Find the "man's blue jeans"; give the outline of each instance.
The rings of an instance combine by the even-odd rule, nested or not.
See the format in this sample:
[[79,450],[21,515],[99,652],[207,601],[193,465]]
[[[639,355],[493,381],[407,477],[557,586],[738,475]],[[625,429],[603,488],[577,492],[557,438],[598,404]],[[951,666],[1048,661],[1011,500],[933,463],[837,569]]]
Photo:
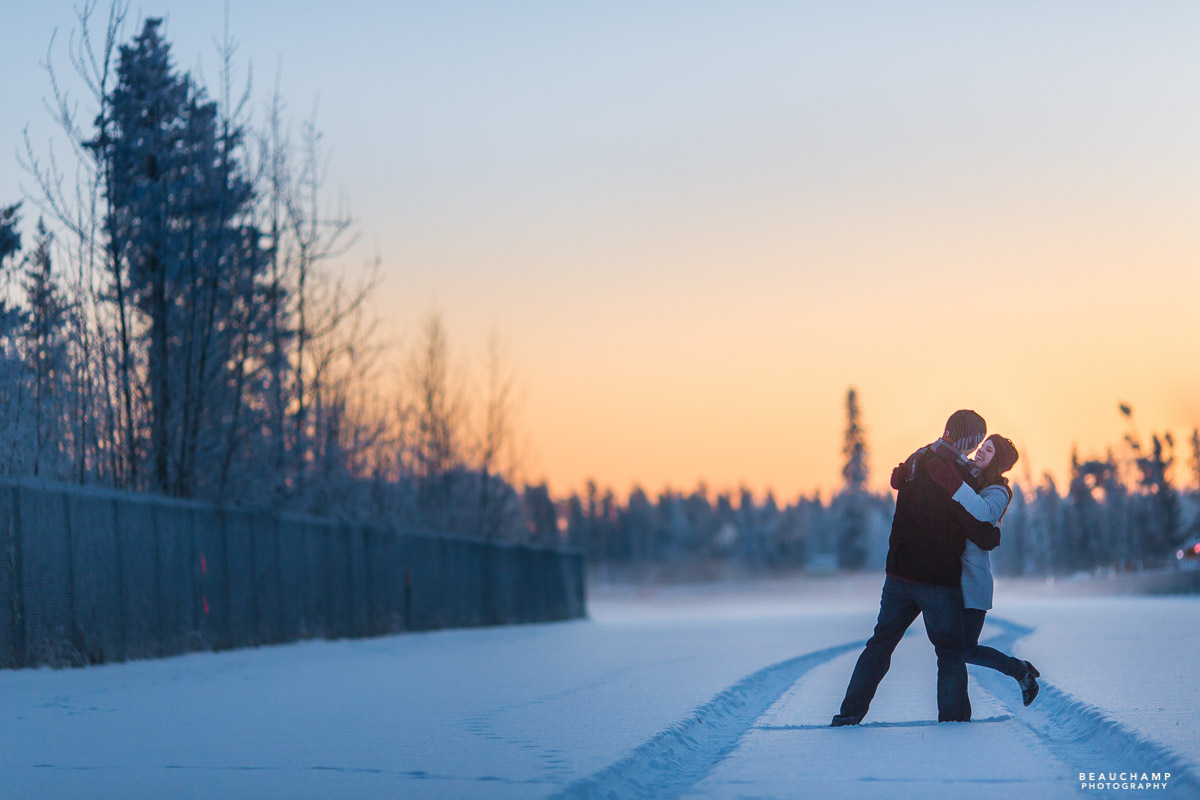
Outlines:
[[858,716],[866,714],[880,682],[890,667],[892,653],[907,629],[918,615],[923,615],[927,634],[936,651],[938,672],[937,687],[938,721],[970,721],[971,711],[967,688],[967,673],[964,658],[964,609],[961,589],[908,581],[888,576],[884,584],[877,624],[857,662],[841,707],[841,715]]

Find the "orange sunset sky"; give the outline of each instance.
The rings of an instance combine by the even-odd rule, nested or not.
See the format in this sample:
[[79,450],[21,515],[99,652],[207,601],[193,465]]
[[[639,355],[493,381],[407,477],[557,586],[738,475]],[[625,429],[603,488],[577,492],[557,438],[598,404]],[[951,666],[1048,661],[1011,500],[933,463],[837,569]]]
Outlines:
[[[973,407],[1024,453],[1015,474],[1065,476],[1073,443],[1085,457],[1118,445],[1128,427],[1116,404],[1131,403],[1141,435],[1170,430],[1178,439],[1176,483],[1191,483],[1186,439],[1200,422],[1200,47],[1200,5],[1175,2],[912,3],[381,3],[352,0],[335,4],[230,3],[230,23],[264,99],[281,63],[283,91],[297,120],[320,98],[319,122],[332,149],[330,184],[349,198],[363,235],[348,270],[379,254],[385,279],[376,301],[387,335],[406,345],[432,308],[440,309],[459,357],[480,366],[489,329],[501,331],[524,394],[520,423],[529,443],[523,476],[564,494],[592,478],[624,495],[631,486],[773,489],[781,500],[839,485],[845,390],[857,387],[868,432],[872,486],[883,490],[891,465],[936,436],[950,411]],[[0,203],[30,187],[11,155],[27,122],[36,138],[51,136],[40,99],[49,87],[38,68],[53,28],[71,28],[70,1],[13,9],[0,148]],[[143,15],[166,15],[178,62],[216,79],[211,39],[223,28],[223,1],[143,3]]]

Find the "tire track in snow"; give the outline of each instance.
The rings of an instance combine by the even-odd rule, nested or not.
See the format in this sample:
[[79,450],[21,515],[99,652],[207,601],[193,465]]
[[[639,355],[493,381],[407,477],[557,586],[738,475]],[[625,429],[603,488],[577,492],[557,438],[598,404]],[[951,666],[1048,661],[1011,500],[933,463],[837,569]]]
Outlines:
[[687,658],[674,658],[647,664],[641,667],[625,666],[604,673],[588,681],[554,692],[487,711],[469,715],[459,724],[474,735],[529,751],[536,751],[543,780],[553,784],[558,784],[570,778],[572,771],[570,767],[570,754],[561,748],[545,746],[538,740],[525,736],[501,733],[503,714],[514,710],[543,705],[602,687],[638,669],[648,666],[656,667],[691,660]]
[[[1040,694],[1030,707],[1022,706],[1019,691],[1011,678],[993,670],[981,669],[972,673],[982,686],[1010,711],[1014,719],[1026,727],[1058,758],[1074,772],[1121,771],[1170,772],[1168,790],[1172,796],[1200,797],[1200,779],[1190,764],[1167,747],[1151,740],[1097,708],[1039,678]],[[1005,632],[984,643],[1011,654],[1015,640],[1032,633],[1034,629],[989,615],[988,622],[1001,628]]]
[[550,797],[562,800],[582,800],[593,798],[675,798],[706,776],[718,762],[732,751],[758,718],[791,686],[806,672],[846,652],[862,648],[866,642],[860,640],[804,654],[761,669],[742,679],[609,766],[564,788]]

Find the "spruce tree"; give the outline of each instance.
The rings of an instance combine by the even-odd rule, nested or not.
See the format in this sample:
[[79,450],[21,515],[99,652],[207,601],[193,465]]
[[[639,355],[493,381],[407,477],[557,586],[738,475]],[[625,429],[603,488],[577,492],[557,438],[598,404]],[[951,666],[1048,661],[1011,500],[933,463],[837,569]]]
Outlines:
[[847,423],[844,435],[843,452],[845,462],[842,472],[845,491],[860,492],[864,490],[868,476],[865,432],[861,424],[857,393],[854,388],[850,388],[847,393],[846,405]]
[[245,370],[263,346],[265,312],[260,284],[268,260],[249,219],[253,193],[237,158],[243,133],[220,116],[216,106],[188,76],[175,70],[160,19],[148,19],[133,42],[120,48],[116,82],[97,126],[98,136],[88,144],[105,170],[106,228],[112,259],[110,267],[121,319],[131,315],[124,371],[144,376],[144,387],[131,395],[148,398],[138,418],[148,424],[145,453],[151,488],[178,495],[213,494],[225,487],[235,451],[252,425],[245,408],[249,403]]
[[28,432],[25,397],[26,379],[21,342],[25,315],[23,309],[9,300],[8,291],[21,247],[21,238],[19,232],[19,204],[0,208],[0,474],[21,474],[26,471]]
[[26,320],[26,367],[34,416],[32,474],[61,477],[65,460],[63,432],[70,427],[66,405],[67,377],[70,369],[67,337],[68,303],[53,274],[52,237],[42,219],[38,220],[34,249],[27,260],[22,283],[28,309]]
[[869,499],[866,492],[867,470],[867,448],[856,389],[850,388],[847,393],[846,404],[847,423],[843,439],[843,454],[845,461],[842,472],[844,484],[841,491],[834,499],[832,506],[837,521],[838,551],[838,565],[845,569],[861,569],[866,563],[866,532],[869,509]]
[[1191,451],[1190,464],[1192,472],[1192,478],[1197,488],[1200,489],[1200,428],[1194,428],[1190,439]]
[[0,208],[0,270],[5,266],[5,262],[20,250],[21,242],[18,226],[20,203]]

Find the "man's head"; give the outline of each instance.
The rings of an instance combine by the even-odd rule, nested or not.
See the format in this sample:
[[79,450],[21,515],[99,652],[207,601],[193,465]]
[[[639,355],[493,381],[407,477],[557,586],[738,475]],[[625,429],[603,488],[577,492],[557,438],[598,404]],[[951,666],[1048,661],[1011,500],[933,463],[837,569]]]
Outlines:
[[947,421],[943,437],[963,454],[967,454],[976,449],[984,439],[986,435],[986,422],[980,415],[971,410],[960,410],[953,413]]

